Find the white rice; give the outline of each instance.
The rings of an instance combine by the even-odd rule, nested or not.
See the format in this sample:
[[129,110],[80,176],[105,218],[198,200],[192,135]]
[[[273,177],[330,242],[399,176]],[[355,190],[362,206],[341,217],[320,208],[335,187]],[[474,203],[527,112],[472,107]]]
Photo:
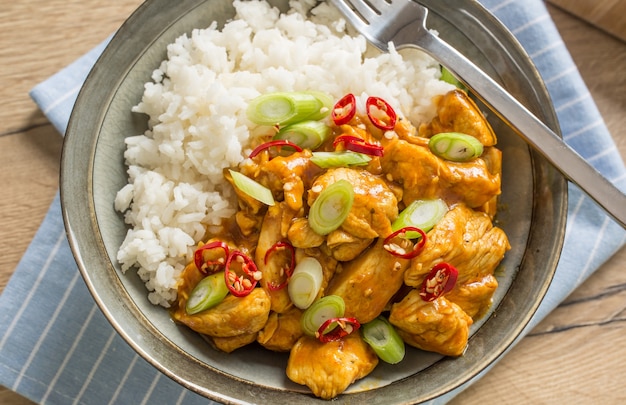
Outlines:
[[439,80],[439,65],[418,51],[382,54],[369,48],[363,37],[348,34],[345,22],[334,8],[324,3],[311,10],[312,18],[303,17],[314,4],[310,1],[294,1],[290,12],[282,15],[263,1],[234,1],[238,16],[219,31],[215,24],[179,38],[167,48],[168,57],[152,75],[152,81],[146,84],[142,100],[132,111],[149,115],[149,129],[143,135],[127,137],[125,157],[128,168],[128,184],[116,194],[115,208],[124,214],[129,230],[117,256],[124,271],[134,267],[146,285],[151,303],[168,307],[176,297],[177,278],[208,228],[218,226],[223,218],[231,217],[236,211],[232,192],[223,179],[223,169],[235,166],[243,160],[254,133],[253,124],[246,119],[245,113],[248,102],[260,94],[276,91],[316,90],[325,92],[338,99],[349,92],[359,95],[361,105],[369,94],[384,98],[402,115],[415,124],[432,119],[435,113],[432,97],[450,90],[451,86]]

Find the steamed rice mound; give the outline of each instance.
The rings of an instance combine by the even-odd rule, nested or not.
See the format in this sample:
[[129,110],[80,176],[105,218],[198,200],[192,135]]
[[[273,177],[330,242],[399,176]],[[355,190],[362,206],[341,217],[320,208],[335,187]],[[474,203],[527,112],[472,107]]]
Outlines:
[[[392,49],[386,55],[370,48],[363,37],[349,33],[345,22],[333,7],[324,3],[311,10],[307,2],[292,2],[292,9],[284,15],[264,1],[234,1],[237,16],[220,30],[215,23],[204,29],[197,29],[180,37],[167,47],[167,58],[153,73],[150,82],[146,83],[142,100],[132,111],[149,116],[148,130],[143,134],[126,138],[125,160],[128,167],[128,184],[116,195],[115,208],[123,214],[129,230],[116,256],[124,271],[135,268],[148,289],[150,302],[167,307],[176,297],[176,283],[180,273],[209,228],[218,227],[223,219],[233,216],[236,211],[234,193],[223,178],[223,168],[236,166],[247,156],[256,129],[246,116],[248,102],[259,95],[276,91],[316,90],[327,93],[337,100],[349,92],[356,94],[361,106],[369,95],[383,97],[400,114],[415,124],[431,119],[436,114],[432,98],[451,89],[450,85],[439,80],[439,65],[421,52],[412,50],[401,54]],[[310,10],[310,18],[302,17]]]

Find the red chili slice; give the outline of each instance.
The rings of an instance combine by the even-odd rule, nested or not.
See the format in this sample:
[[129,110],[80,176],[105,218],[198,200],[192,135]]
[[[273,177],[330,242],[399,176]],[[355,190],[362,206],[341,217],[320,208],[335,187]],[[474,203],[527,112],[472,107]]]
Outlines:
[[[226,262],[224,274],[226,284],[231,293],[237,297],[243,297],[249,294],[256,286],[260,278],[261,274],[253,260],[241,251],[232,251],[228,257]],[[233,260],[240,266],[240,273],[235,270]]]
[[[339,340],[357,330],[360,328],[360,324],[356,318],[338,317],[336,318],[330,318],[322,324],[316,333],[316,337],[323,343]],[[335,328],[328,332],[325,330],[334,323],[338,324]]]
[[288,146],[294,149],[298,152],[302,152],[302,148],[296,144],[290,141],[286,140],[275,140],[266,142],[258,146],[250,153],[249,158],[253,158],[257,156],[262,151],[271,147],[279,147]]
[[382,146],[366,142],[366,141],[358,137],[349,135],[340,135],[334,140],[333,145],[335,147],[340,143],[344,143],[346,149],[351,151],[365,154],[375,156],[383,156],[384,150]]
[[[386,250],[393,255],[402,258],[407,259],[411,259],[415,257],[420,253],[424,246],[426,242],[426,233],[419,228],[408,226],[410,227],[405,227],[398,230],[389,235],[384,241],[383,245]],[[403,250],[399,250],[397,245],[392,244],[393,239],[399,237],[403,237],[408,232],[417,232],[421,235],[420,239],[410,252],[406,252]]]
[[[227,243],[220,241],[214,241],[203,245],[194,252],[194,263],[196,266],[202,273],[207,274],[216,272],[224,266],[229,255],[229,249]],[[221,249],[225,252],[216,259],[207,259],[205,253],[214,249]]]
[[286,287],[290,278],[293,273],[295,266],[296,261],[295,258],[295,250],[293,246],[289,243],[284,241],[280,241],[273,245],[266,253],[264,259],[264,263],[267,265],[268,260],[271,254],[278,250],[287,249],[290,255],[290,259],[289,266],[284,268],[285,277],[284,281],[278,284],[271,282],[268,284],[268,288],[275,291],[280,290]]
[[420,297],[425,301],[430,302],[450,291],[454,288],[458,277],[458,270],[448,263],[442,262],[433,267],[423,282]]
[[355,97],[352,93],[348,93],[337,102],[333,108],[331,112],[331,117],[333,121],[336,125],[342,125],[348,123],[354,116],[356,112],[356,101]]
[[378,97],[369,97],[366,102],[366,110],[369,118],[373,125],[383,130],[392,130],[395,126],[397,118],[396,112],[394,110],[386,101]]

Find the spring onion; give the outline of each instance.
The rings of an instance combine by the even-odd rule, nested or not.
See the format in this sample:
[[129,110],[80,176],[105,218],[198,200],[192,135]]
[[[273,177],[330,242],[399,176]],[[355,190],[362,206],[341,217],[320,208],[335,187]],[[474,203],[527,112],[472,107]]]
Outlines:
[[318,112],[314,113],[306,119],[313,120],[321,120],[326,117],[330,114],[333,107],[333,98],[329,94],[322,92],[309,90],[304,92],[304,93],[312,95],[317,98],[321,105],[321,106]]
[[[433,226],[441,220],[448,210],[447,204],[441,199],[429,199],[427,200],[415,200],[403,210],[392,224],[392,230],[394,231],[411,226],[419,228],[426,233],[431,230]],[[407,233],[406,237],[410,239],[416,239],[421,236],[417,233]]]
[[275,202],[271,190],[252,179],[238,172],[229,169],[231,176],[236,187],[241,191],[247,195],[263,203],[271,206],[275,204]]
[[225,298],[229,291],[225,283],[224,272],[216,272],[202,279],[193,289],[186,303],[186,310],[187,314],[192,315],[204,311],[213,307],[219,303]]
[[341,179],[329,186],[321,192],[313,203],[310,209],[308,219],[309,226],[317,233],[321,235],[326,235],[340,227],[350,212],[354,199],[354,191],[352,186],[347,180]]
[[339,151],[335,152],[313,152],[310,159],[313,163],[322,168],[344,167],[361,166],[367,165],[371,161],[371,157],[365,154],[349,151]]
[[340,296],[334,295],[330,295],[320,298],[304,311],[301,318],[301,327],[304,333],[309,336],[315,336],[319,329],[326,321],[330,319],[342,317],[345,311],[345,302]]
[[306,257],[296,265],[287,286],[289,296],[294,305],[300,309],[306,309],[311,305],[317,296],[321,288],[323,279],[323,272],[321,264],[314,258],[310,257]]
[[448,69],[443,66],[441,66],[441,75],[440,79],[443,81],[453,85],[460,89],[465,91],[467,90],[466,86],[457,79]]
[[313,150],[318,148],[327,138],[330,133],[330,129],[327,125],[320,121],[310,120],[304,120],[281,128],[277,134],[272,138],[275,140],[284,140],[289,141],[299,146],[300,148]]
[[404,342],[395,329],[384,317],[380,316],[379,317],[363,325],[361,329],[363,340],[371,346],[381,360],[390,364],[397,364],[405,357],[405,346]]
[[432,153],[444,159],[456,162],[466,162],[474,159],[480,156],[483,152],[483,145],[478,139],[470,135],[456,132],[446,132],[437,134],[430,138],[428,145]]
[[322,110],[323,104],[317,97],[310,93],[302,92],[275,92],[261,95],[250,101],[247,111],[247,116],[249,120],[259,125],[275,125],[282,126],[301,121],[318,114]]

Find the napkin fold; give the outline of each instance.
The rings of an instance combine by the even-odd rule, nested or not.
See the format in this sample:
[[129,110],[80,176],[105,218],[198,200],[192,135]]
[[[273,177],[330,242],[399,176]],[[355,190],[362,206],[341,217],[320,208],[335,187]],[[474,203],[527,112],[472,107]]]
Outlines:
[[[43,222],[0,298],[0,383],[37,403],[56,404],[211,404],[215,403],[186,389],[164,375],[137,355],[115,331],[96,306],[79,273],[68,244],[63,226],[58,192]],[[613,141],[542,0],[480,0],[484,5],[511,30],[528,52],[545,81],[553,101],[565,140],[584,157],[622,190],[626,190],[626,170]],[[574,185],[570,184],[567,228],[563,250],[554,281],[539,309],[525,331],[529,331],[626,242],[626,233]],[[83,81],[107,43],[108,39],[69,66],[35,87],[31,92],[31,96],[59,132],[64,133],[75,100]],[[433,402],[444,403],[465,389],[467,385]],[[581,234],[596,235],[592,244],[575,236]]]

